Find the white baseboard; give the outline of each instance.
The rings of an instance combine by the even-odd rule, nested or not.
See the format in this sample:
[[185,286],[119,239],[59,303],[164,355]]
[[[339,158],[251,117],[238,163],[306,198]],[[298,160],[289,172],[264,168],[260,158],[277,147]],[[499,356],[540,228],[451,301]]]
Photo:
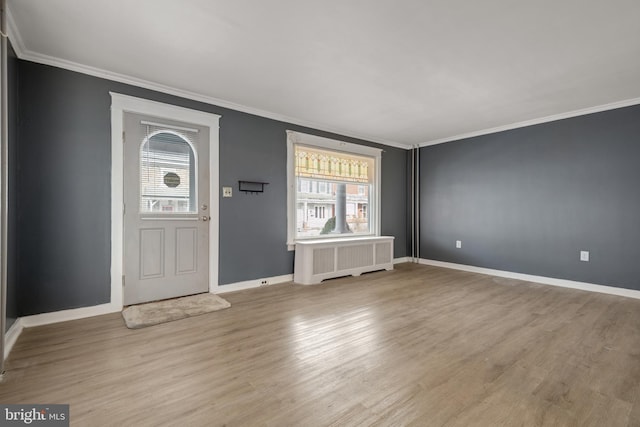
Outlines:
[[[239,282],[223,285],[219,285],[215,293],[219,294],[223,293],[232,292],[248,289],[278,284],[293,281],[293,274],[286,274],[288,275],[275,276],[271,277]],[[267,284],[262,284],[263,280],[267,282]]]
[[74,320],[122,311],[109,303],[100,305],[64,310],[21,317],[20,320],[24,328]]
[[[90,317],[122,311],[122,310],[109,303],[100,305],[40,314],[27,316],[18,318],[6,334],[5,354],[7,355],[20,334],[23,328],[38,326]],[[225,285],[219,285],[215,293],[219,294],[255,288],[289,282],[293,281],[293,274],[277,276],[234,283]],[[411,258],[405,257],[394,259],[394,264],[408,262]],[[266,285],[261,282],[267,281]]]
[[[110,303],[99,305],[59,311],[21,317],[17,320],[9,331],[10,333],[18,325],[19,327],[15,340],[23,328],[38,326],[55,323],[91,317],[111,313],[120,312],[121,309]],[[220,285],[216,293],[221,293],[230,292],[287,282],[293,280],[293,274],[278,276],[235,283],[227,285]],[[267,285],[262,284],[263,279],[267,281]]]
[[21,333],[23,329],[23,325],[21,319],[19,318],[14,321],[14,322],[5,335],[4,358],[6,359],[9,355],[13,347]]
[[121,310],[109,303],[95,306],[64,310],[21,317],[14,322],[5,335],[5,346],[4,357],[7,358],[14,345],[24,328],[44,325],[90,317],[121,311]]
[[420,259],[419,262],[421,264],[447,268],[513,279],[561,287],[626,297],[640,299],[640,291],[603,285],[546,277],[492,269],[474,266],[446,262],[427,259]]
[[[293,281],[293,274],[289,274],[285,275],[277,276],[267,278],[245,281],[223,285],[219,285],[215,293],[218,294],[243,290],[272,285]],[[405,263],[411,261],[411,257],[402,257],[393,259],[393,264]],[[267,281],[267,285],[262,284],[263,279]]]

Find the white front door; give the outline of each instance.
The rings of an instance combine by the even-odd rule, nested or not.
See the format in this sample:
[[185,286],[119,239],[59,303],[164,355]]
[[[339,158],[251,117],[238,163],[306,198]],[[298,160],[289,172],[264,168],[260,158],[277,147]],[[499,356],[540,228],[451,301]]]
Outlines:
[[209,221],[211,217],[209,195],[209,128],[162,118],[130,113],[124,113],[124,274],[123,303],[127,305],[205,292],[209,291]]

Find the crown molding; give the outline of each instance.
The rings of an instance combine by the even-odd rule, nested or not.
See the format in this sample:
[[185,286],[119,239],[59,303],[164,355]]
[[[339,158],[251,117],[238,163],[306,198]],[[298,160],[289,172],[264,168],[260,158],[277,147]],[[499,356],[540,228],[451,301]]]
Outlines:
[[19,59],[56,67],[96,77],[131,85],[196,101],[258,116],[331,133],[338,135],[407,150],[411,148],[408,144],[404,144],[367,135],[355,133],[342,129],[315,122],[268,111],[201,94],[118,73],[31,51],[26,48],[10,11],[8,10],[8,23],[10,38],[15,51]]
[[126,75],[31,51],[26,48],[12,14],[9,4],[7,10],[7,19],[9,38],[17,55],[20,59],[64,69],[92,76],[135,86],[241,112],[326,132],[402,149],[410,150],[416,147],[424,147],[535,125],[640,104],[640,98],[634,98],[533,119],[432,140],[417,144],[406,144],[356,133],[319,123],[251,107],[225,100]]
[[23,41],[21,36],[15,23],[11,9],[7,3],[7,23],[8,37],[14,50],[19,58],[25,50]]
[[311,121],[288,116],[264,110],[201,94],[122,74],[35,52],[26,48],[12,14],[9,4],[7,10],[7,16],[9,36],[15,51],[19,59],[56,67],[76,72],[164,93],[208,104],[296,125],[310,128],[352,138],[407,150],[411,149],[410,145],[366,135],[355,133],[342,129]]
[[420,143],[418,147],[423,147],[445,143],[494,133],[526,127],[549,122],[601,112],[621,108],[640,104],[640,98],[634,98],[615,102],[581,109],[524,121],[515,123],[457,135]]

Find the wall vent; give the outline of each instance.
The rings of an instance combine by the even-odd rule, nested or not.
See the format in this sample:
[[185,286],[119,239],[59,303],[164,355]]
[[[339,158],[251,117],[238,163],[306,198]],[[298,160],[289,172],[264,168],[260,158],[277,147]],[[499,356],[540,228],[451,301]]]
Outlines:
[[316,284],[325,279],[349,275],[358,276],[365,272],[380,270],[393,270],[393,237],[384,236],[382,237],[368,237],[297,242],[295,252],[294,282],[302,284]]
[[333,248],[318,248],[313,250],[313,275],[327,273],[335,270],[335,256]]

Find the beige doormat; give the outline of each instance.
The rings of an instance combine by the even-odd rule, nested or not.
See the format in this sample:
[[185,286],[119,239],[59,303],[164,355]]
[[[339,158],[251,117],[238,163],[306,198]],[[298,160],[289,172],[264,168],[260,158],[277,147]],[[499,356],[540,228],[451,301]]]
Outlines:
[[196,295],[130,306],[126,308],[122,311],[122,315],[128,328],[133,329],[141,328],[167,322],[195,316],[216,311],[230,307],[230,303],[214,294],[208,293]]

